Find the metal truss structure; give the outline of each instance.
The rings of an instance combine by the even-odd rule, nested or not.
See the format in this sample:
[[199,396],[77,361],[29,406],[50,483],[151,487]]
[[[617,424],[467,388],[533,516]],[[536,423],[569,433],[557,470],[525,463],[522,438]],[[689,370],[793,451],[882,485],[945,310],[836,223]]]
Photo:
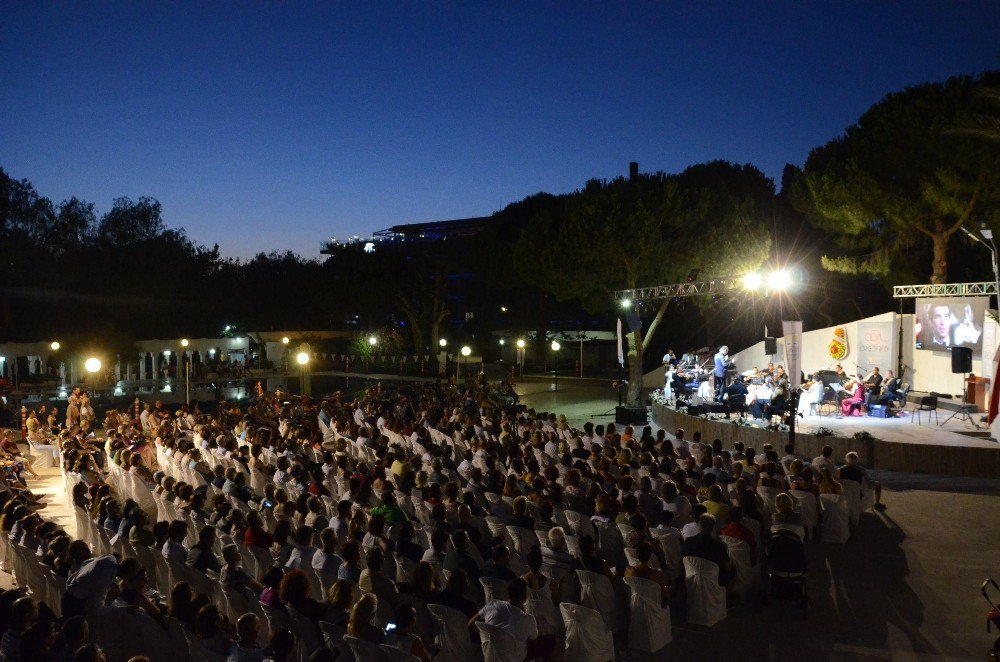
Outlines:
[[746,290],[745,277],[732,277],[718,278],[709,280],[631,289],[616,290],[613,295],[616,302],[630,300],[635,302],[644,301],[651,301],[677,297],[689,297],[731,292],[737,290]]
[[936,297],[954,297],[985,296],[997,294],[997,282],[979,282],[975,283],[930,284],[893,286],[893,297],[898,299],[907,298]]

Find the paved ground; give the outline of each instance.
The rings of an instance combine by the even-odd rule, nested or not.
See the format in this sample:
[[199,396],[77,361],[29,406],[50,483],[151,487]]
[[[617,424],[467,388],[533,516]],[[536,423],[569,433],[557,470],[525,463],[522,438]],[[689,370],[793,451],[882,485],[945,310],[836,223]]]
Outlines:
[[[1000,479],[976,479],[879,472],[877,478],[883,482],[886,512],[865,514],[854,539],[843,546],[808,542],[810,611],[808,620],[802,620],[791,603],[751,604],[730,611],[726,620],[709,630],[680,624],[674,629],[674,642],[668,649],[669,657],[679,659],[801,660],[806,659],[858,660],[979,660],[997,634],[985,634],[985,605],[978,588],[988,575],[1000,579]],[[604,423],[613,420],[613,414],[590,419],[591,414],[602,414],[617,404],[617,393],[610,388],[561,386],[557,393],[547,384],[528,383],[517,386],[523,402],[538,410],[564,413],[577,427],[587,420]]]

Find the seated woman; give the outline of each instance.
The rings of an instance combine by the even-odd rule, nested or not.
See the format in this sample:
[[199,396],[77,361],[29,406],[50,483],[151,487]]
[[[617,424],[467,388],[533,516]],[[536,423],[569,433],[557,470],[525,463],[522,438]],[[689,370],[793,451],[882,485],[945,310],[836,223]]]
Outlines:
[[669,605],[670,594],[669,579],[661,570],[652,568],[649,564],[652,557],[653,550],[647,541],[641,541],[635,546],[637,563],[626,568],[624,574],[625,577],[639,577],[653,581],[661,587],[661,604],[665,606]]
[[825,394],[825,384],[813,375],[813,379],[803,384],[798,406],[797,412],[800,417],[804,417],[809,414],[813,409],[813,405],[817,406],[823,401]]
[[846,389],[850,396],[844,398],[841,402],[841,412],[843,416],[861,415],[861,408],[864,402],[865,392],[865,386],[862,375],[858,375],[852,386]]
[[327,617],[330,623],[342,627],[346,627],[350,618],[351,609],[354,603],[354,585],[350,582],[346,580],[337,580],[327,591]]
[[385,639],[385,634],[382,628],[374,623],[377,609],[377,597],[372,594],[365,594],[353,607],[348,625],[348,634],[364,641],[375,644],[383,644]]
[[386,635],[386,644],[417,657],[423,662],[430,662],[431,657],[421,637],[414,631],[416,623],[416,610],[412,605],[403,604],[396,608],[393,621],[397,627]]

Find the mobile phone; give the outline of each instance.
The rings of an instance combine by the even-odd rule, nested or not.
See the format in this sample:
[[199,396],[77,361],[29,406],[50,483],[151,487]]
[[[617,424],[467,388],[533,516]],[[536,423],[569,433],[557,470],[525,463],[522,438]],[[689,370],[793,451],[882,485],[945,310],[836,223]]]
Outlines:
[[396,628],[396,624],[389,622],[391,623],[387,623],[385,628],[386,632],[392,631]]

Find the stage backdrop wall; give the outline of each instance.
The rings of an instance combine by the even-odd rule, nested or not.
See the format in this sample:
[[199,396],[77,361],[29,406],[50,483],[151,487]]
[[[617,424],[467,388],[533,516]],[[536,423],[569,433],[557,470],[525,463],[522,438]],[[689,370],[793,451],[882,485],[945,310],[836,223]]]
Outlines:
[[[905,378],[916,391],[949,393],[959,395],[963,388],[963,375],[952,374],[950,354],[946,352],[914,351],[913,315],[883,314],[843,324],[847,333],[848,355],[839,361],[829,358],[828,345],[835,327],[804,331],[802,343],[802,368],[807,374],[818,369],[830,368],[838,362],[850,373],[861,371],[866,374],[875,364],[883,371],[896,368],[900,327],[902,323],[902,359],[907,368]],[[765,355],[763,340],[735,354],[733,358],[739,371],[766,366],[768,362],[785,364],[784,338],[777,338],[778,354]],[[996,322],[987,314],[984,324],[984,354],[988,357],[984,368],[983,356],[973,355],[973,374],[992,378],[990,357],[994,356],[1000,336]]]

